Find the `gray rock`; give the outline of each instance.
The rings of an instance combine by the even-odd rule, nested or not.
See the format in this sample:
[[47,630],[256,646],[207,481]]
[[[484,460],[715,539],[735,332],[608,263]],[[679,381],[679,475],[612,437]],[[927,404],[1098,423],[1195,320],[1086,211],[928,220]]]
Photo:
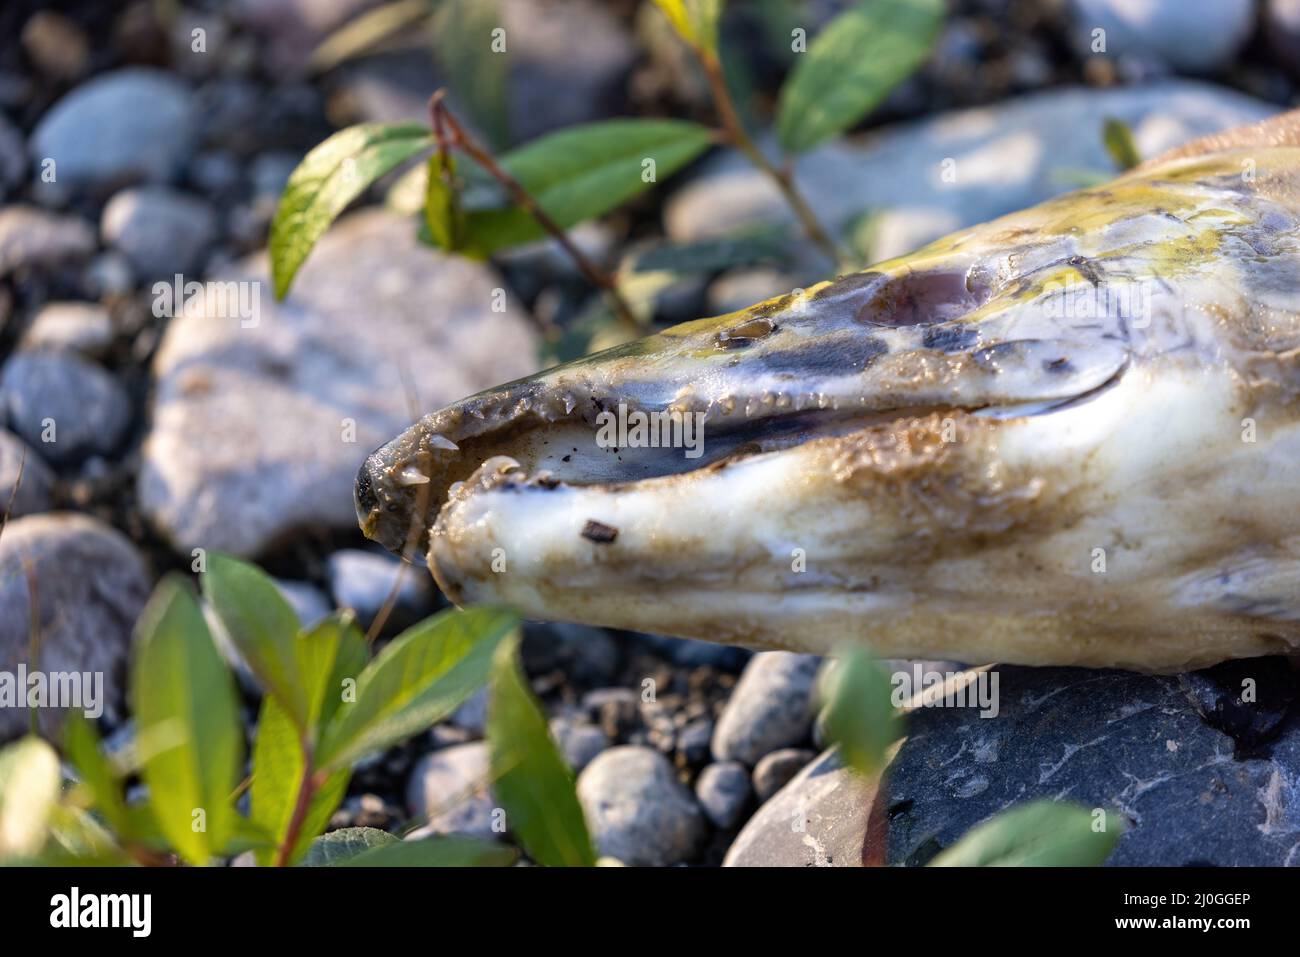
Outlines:
[[21,37],[22,47],[28,58],[40,72],[53,79],[64,82],[74,81],[84,74],[89,64],[89,42],[84,31],[76,22],[54,11],[38,10],[27,19],[23,26]]
[[706,294],[708,315],[720,315],[740,310],[764,300],[789,292],[801,284],[791,275],[773,268],[753,268],[726,273],[713,281],[709,286]]
[[47,269],[67,262],[84,258],[94,251],[96,244],[94,232],[90,225],[78,217],[59,215],[28,206],[15,205],[0,209],[0,279],[19,269]]
[[526,625],[521,654],[525,669],[530,674],[540,674],[560,669],[577,685],[586,687],[606,685],[615,677],[621,657],[620,644],[607,632],[602,629],[584,625],[557,622]]
[[706,641],[648,634],[639,634],[637,639],[653,649],[655,653],[666,658],[679,667],[692,668],[707,666],[730,672],[739,672],[753,656],[753,652],[745,648]]
[[280,151],[270,151],[257,155],[249,166],[249,179],[254,195],[272,197],[278,201],[293,171],[303,158],[299,153]]
[[169,74],[151,68],[129,67],[98,76],[72,90],[44,115],[31,136],[29,149],[38,171],[44,158],[55,160],[57,181],[84,187],[109,187],[136,180],[168,182],[180,169],[194,145],[196,126],[192,95],[185,85]]
[[[9,503],[11,493],[13,498],[10,516],[15,518],[28,514],[47,511],[52,507],[51,495],[54,482],[54,475],[37,452],[11,432],[0,430],[0,513]],[[14,493],[15,484],[19,482],[20,467],[21,471],[21,482]]]
[[241,160],[230,150],[212,150],[199,153],[192,158],[189,164],[188,177],[201,192],[210,196],[230,193],[236,189],[241,179]]
[[420,832],[422,836],[446,833],[458,833],[489,839],[499,836],[500,831],[493,829],[494,821],[503,821],[489,787],[490,773],[489,755],[486,743],[476,742],[442,749],[423,756],[413,769],[407,787],[407,810],[415,818],[426,821]]
[[472,742],[475,738],[474,734],[464,729],[446,722],[435,725],[429,730],[428,741],[431,750],[438,750]]
[[20,130],[0,114],[0,201],[4,201],[17,186],[22,182],[27,166],[26,146]]
[[712,824],[722,830],[729,830],[739,823],[752,794],[749,774],[744,765],[734,761],[713,763],[704,768],[698,776],[695,787],[696,798]]
[[615,13],[604,4],[590,0],[503,0],[501,17],[508,37],[510,61],[510,120],[512,137],[519,143],[561,127],[606,117],[619,112],[625,102],[625,85],[638,56],[635,45]]
[[594,725],[568,717],[556,717],[550,721],[550,730],[566,761],[575,772],[580,772],[598,755],[610,746],[610,741],[607,735]]
[[[20,663],[43,672],[90,672],[102,679],[103,718],[113,724],[123,715],[126,669],[132,628],[149,594],[150,580],[141,557],[123,534],[87,515],[53,512],[12,519],[0,537],[0,661],[5,669],[14,669]],[[29,718],[25,708],[0,708],[0,741],[25,732]],[[38,661],[30,659],[32,612],[29,568],[37,600],[36,622],[41,635]],[[37,719],[45,735],[55,735],[62,713],[43,708]]]
[[[31,445],[40,448],[42,457],[55,466],[75,463],[92,454],[106,455],[114,451],[122,440],[130,423],[132,410],[129,398],[116,378],[99,366],[71,352],[41,350],[16,353],[4,366],[0,376],[0,387],[11,427]],[[47,426],[51,428],[52,442],[43,440]]]
[[909,699],[917,692],[942,683],[949,677],[967,669],[958,662],[935,660],[922,660],[891,659],[880,662],[890,673],[892,686],[903,700]]
[[684,725],[676,735],[676,750],[679,757],[689,766],[697,766],[708,761],[711,751],[711,745],[714,729],[714,721],[705,715],[690,721]]
[[809,749],[793,748],[783,748],[765,755],[754,768],[752,779],[754,790],[760,803],[765,802],[773,796],[801,770],[816,757],[816,753]]
[[1293,76],[1300,77],[1300,0],[1267,0],[1264,15],[1264,33],[1278,60]]
[[591,714],[600,727],[611,739],[618,740],[640,725],[641,719],[640,696],[630,688],[613,687],[597,689],[587,693],[582,700],[582,707]]
[[1081,57],[1093,56],[1093,30],[1105,29],[1105,55],[1160,59],[1176,70],[1194,73],[1206,73],[1227,67],[1253,30],[1255,15],[1254,0],[1157,0],[1136,4],[1129,0],[1069,0],[1068,8],[1071,20],[1069,39]]
[[[615,14],[597,0],[501,0],[501,25],[506,34],[509,69],[505,105],[511,140],[518,144],[560,128],[626,112],[626,84],[638,56],[634,42]],[[335,84],[351,116],[368,122],[426,121],[429,90],[448,83],[458,114],[468,119],[468,111],[456,101],[456,86],[426,51],[401,51],[346,64],[338,69]]]
[[373,0],[235,0],[229,7],[229,15],[241,26],[257,35],[263,42],[263,50],[267,65],[274,74],[286,73],[300,75],[306,72],[313,52],[326,37],[368,7],[376,5]]
[[27,350],[42,348],[71,350],[92,358],[102,355],[111,343],[114,334],[112,321],[107,309],[100,304],[74,301],[48,302],[37,314],[21,338],[20,347]]
[[481,687],[462,703],[450,716],[448,720],[453,724],[470,732],[477,737],[483,737],[486,731],[489,698],[487,687]]
[[836,750],[829,750],[808,765],[760,808],[746,823],[728,849],[722,866],[760,867],[861,866],[869,813],[875,797],[875,783],[843,767]]
[[[460,257],[444,256],[419,245],[409,220],[373,209],[343,219],[318,243],[285,303],[274,302],[263,256],[218,279],[242,283],[257,307],[249,324],[213,305],[190,309],[170,322],[155,359],[156,387],[151,431],[144,444],[139,496],[144,511],[181,551],[200,545],[248,556],[303,527],[356,529],[351,485],[367,453],[407,426],[413,415],[535,370],[536,335],[519,308],[507,296],[505,312],[492,312],[493,291],[501,282],[488,267]],[[409,379],[418,394],[419,410],[409,408],[402,382]]]
[[167,187],[152,186],[129,189],[115,194],[105,207],[101,221],[101,233],[105,242],[123,253],[141,278],[148,280],[171,278],[176,274],[188,274],[197,270],[216,233],[216,218],[213,209],[203,200]]
[[104,299],[123,297],[132,292],[135,281],[134,271],[126,257],[117,251],[109,250],[95,257],[84,269],[82,279],[86,293]]
[[[334,95],[331,100],[331,113],[342,112],[345,117],[359,121],[394,123],[427,120],[428,91],[444,84],[434,63],[431,49],[396,51],[352,61],[340,66],[332,80]],[[453,95],[453,108],[473,129],[473,121],[466,110],[455,100]]]
[[436,606],[430,577],[424,569],[407,564],[388,553],[358,549],[346,549],[332,553],[328,560],[330,584],[336,607],[353,609],[362,628],[368,628],[380,612],[396,583],[398,588],[395,603],[385,628],[385,632],[399,630],[431,614]]
[[302,625],[306,627],[312,626],[331,614],[334,609],[328,597],[319,588],[307,582],[281,579],[276,579],[275,583],[282,595],[293,609]]
[[[1029,206],[1073,188],[1071,170],[1115,171],[1100,138],[1103,120],[1110,115],[1129,123],[1142,156],[1151,156],[1196,137],[1239,124],[1256,121],[1277,111],[1272,105],[1204,84],[1180,81],[1111,90],[1063,89],[888,127],[859,138],[837,141],[802,156],[796,164],[796,178],[814,209],[828,226],[836,230],[870,210],[878,216],[873,258],[880,260],[905,253],[946,233]],[[705,171],[677,191],[666,205],[664,220],[670,237],[679,243],[724,235],[763,221],[792,219],[776,189],[741,158],[729,152],[708,163]],[[955,182],[944,181],[944,159],[954,159]]]
[[[1106,670],[999,667],[998,720],[984,720],[975,708],[922,708],[910,714],[908,735],[890,768],[888,861],[921,864],[976,825],[1011,806],[1039,798],[1059,799],[1119,813],[1128,825],[1108,863],[1121,866],[1178,866],[1196,863],[1235,867],[1300,863],[1300,814],[1291,798],[1300,768],[1300,724],[1271,725],[1272,742],[1263,750],[1254,734],[1264,723],[1244,721],[1259,756],[1235,756],[1238,742],[1202,719],[1179,679]],[[1262,659],[1239,666],[1263,676],[1273,665]]]
[[667,759],[655,750],[643,747],[619,746],[601,752],[578,777],[577,793],[599,853],[633,866],[668,866],[689,860],[696,852],[704,833],[704,816],[689,791],[680,783]]
[[799,744],[806,738],[813,721],[813,700],[820,656],[783,652],[766,652],[754,656],[744,670],[718,721],[712,744],[713,757],[719,761],[736,760],[752,766],[764,755],[774,750]]

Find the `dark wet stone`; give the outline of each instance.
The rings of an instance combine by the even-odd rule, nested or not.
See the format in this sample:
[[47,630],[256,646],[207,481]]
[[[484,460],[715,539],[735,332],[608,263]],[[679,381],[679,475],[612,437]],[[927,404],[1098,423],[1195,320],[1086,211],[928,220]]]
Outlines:
[[[1294,864],[1300,857],[1300,723],[1292,713],[1284,721],[1266,755],[1238,761],[1235,740],[1203,719],[1178,678],[1081,669],[1000,667],[998,717],[982,720],[978,708],[920,709],[909,717],[909,734],[890,770],[888,860],[892,863],[922,864],[976,825],[1011,806],[1039,798],[1059,799],[1118,812],[1129,824],[1109,863],[1130,866],[1180,866],[1198,862],[1222,866]],[[1270,666],[1254,663],[1264,695],[1281,694],[1262,678]],[[1192,686],[1205,688],[1203,677]]]
[[1243,756],[1277,733],[1297,696],[1298,686],[1297,675],[1286,658],[1270,657],[1226,662],[1208,669],[1179,676],[1180,685],[1201,717],[1213,727],[1230,736]]

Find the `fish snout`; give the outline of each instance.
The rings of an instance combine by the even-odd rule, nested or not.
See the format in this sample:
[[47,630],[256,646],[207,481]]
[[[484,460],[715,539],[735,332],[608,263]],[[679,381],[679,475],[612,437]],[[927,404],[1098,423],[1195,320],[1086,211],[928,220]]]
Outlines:
[[394,481],[394,471],[384,454],[389,450],[386,445],[369,455],[359,468],[354,485],[354,505],[359,525],[364,534],[387,549],[416,564],[424,564],[423,552],[427,536],[418,499],[419,487]]

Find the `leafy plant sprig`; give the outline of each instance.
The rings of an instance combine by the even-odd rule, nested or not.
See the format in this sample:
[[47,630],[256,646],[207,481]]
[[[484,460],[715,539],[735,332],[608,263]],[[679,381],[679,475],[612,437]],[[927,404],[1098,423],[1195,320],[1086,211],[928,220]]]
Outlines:
[[[832,20],[799,57],[779,97],[775,132],[785,155],[781,162],[770,161],[747,131],[725,77],[717,36],[724,0],[653,0],[699,59],[722,128],[716,130],[680,120],[622,119],[570,126],[498,155],[471,135],[436,94],[432,103],[432,130],[416,123],[364,124],[339,131],[310,152],[291,176],[272,223],[269,246],[276,295],[283,298],[314,244],[346,206],[376,181],[422,153],[433,153],[417,173],[424,177],[422,237],[444,250],[481,258],[550,235],[574,261],[585,278],[602,291],[626,336],[642,335],[650,303],[634,304],[623,287],[626,277],[614,277],[597,267],[566,235],[575,224],[607,214],[720,142],[736,148],[774,183],[809,238],[833,264],[843,260],[836,243],[799,188],[793,173],[793,158],[856,124],[927,57],[944,16],[943,0],[861,0]],[[504,142],[505,53],[485,52],[498,7],[480,0],[450,0],[436,8],[435,44],[492,145]],[[327,66],[423,18],[419,5],[400,3],[362,18],[319,51],[317,66]],[[541,326],[546,340],[554,340],[557,331]]]
[[[233,676],[220,654],[192,586],[178,575],[163,579],[138,621],[129,692],[136,726],[135,759],[126,767],[106,755],[93,725],[75,713],[66,722],[63,751],[80,781],[61,796],[58,757],[49,743],[32,736],[0,751],[0,859],[7,863],[208,864],[251,850],[260,865],[322,864],[453,866],[509,866],[518,854],[507,845],[455,835],[403,841],[367,828],[319,837],[344,796],[354,763],[423,730],[449,714],[485,682],[490,684],[488,737],[493,778],[512,830],[538,864],[592,865],[595,856],[575,794],[573,777],[550,736],[545,718],[518,670],[518,619],[506,610],[486,607],[438,614],[398,635],[373,660],[350,614],[337,614],[304,630],[272,581],[254,566],[215,554],[202,578],[203,592],[217,619],[264,691],[253,747],[248,814],[239,811],[244,740]],[[125,780],[138,770],[147,788],[144,802],[125,799]]]

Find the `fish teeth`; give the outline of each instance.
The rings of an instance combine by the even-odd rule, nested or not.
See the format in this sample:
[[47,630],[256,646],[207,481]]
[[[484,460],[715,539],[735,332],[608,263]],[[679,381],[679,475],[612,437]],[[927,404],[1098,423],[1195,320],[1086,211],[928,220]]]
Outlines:
[[427,437],[427,443],[429,447],[439,449],[450,451],[459,451],[459,446],[451,440],[440,434],[432,434]]
[[485,460],[478,470],[484,473],[502,475],[508,472],[523,468],[517,460],[507,455],[496,455]]
[[429,476],[420,471],[417,467],[408,465],[396,474],[395,478],[398,484],[404,486],[410,486],[428,484],[430,480]]

